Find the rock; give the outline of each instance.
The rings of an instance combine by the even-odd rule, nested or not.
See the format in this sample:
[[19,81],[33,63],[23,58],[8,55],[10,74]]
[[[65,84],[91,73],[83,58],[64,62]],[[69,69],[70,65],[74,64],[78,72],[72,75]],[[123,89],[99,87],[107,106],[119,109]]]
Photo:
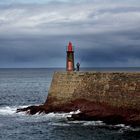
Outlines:
[[30,106],[26,108],[21,108],[17,109],[16,113],[17,111],[17,113],[20,112],[26,112],[28,114],[33,115],[37,113],[40,113],[38,114],[43,113],[48,113],[52,110],[50,110],[46,107],[43,105],[39,105],[41,106]]

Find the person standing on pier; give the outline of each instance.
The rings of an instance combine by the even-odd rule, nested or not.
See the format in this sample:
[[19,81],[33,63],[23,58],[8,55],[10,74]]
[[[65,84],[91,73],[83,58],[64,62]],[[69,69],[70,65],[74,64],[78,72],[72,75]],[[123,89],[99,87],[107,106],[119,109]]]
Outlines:
[[80,64],[79,61],[76,65],[77,69],[75,70],[79,71],[80,69]]

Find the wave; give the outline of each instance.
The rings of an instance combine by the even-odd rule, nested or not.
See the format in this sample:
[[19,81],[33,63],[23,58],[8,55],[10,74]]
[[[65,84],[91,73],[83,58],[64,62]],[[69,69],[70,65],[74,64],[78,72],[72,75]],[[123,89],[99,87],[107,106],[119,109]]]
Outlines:
[[[3,106],[5,107],[0,107],[0,115],[9,115],[18,114],[16,112],[17,108],[24,108],[28,106]],[[21,112],[21,114],[22,114],[22,113]]]
[[89,122],[84,122],[83,125],[86,126],[92,126],[90,125],[95,126],[102,126],[107,125],[101,121],[87,121]]
[[48,123],[48,125],[55,126],[62,126],[62,127],[66,126],[70,126],[70,124],[62,122],[52,122]]
[[[0,115],[6,115],[21,114],[25,114],[27,113],[23,112],[16,113],[16,110],[19,108],[25,108],[31,105],[25,105],[23,106],[4,106],[0,107]],[[61,118],[59,119],[64,118],[71,117],[72,114],[76,114],[80,113],[80,110],[78,110],[74,112],[64,113],[52,113],[54,112],[46,114],[42,113],[41,114],[37,113],[38,114],[32,115],[36,117],[37,116],[45,116],[49,118],[59,118],[57,119]]]
[[140,132],[140,127],[138,127],[134,128],[130,126],[126,126],[125,124],[111,125],[109,125],[105,123],[104,122],[99,120],[100,121],[69,121],[68,122],[67,117],[71,117],[72,114],[76,114],[80,113],[80,110],[74,111],[76,112],[62,113],[53,113],[43,114],[45,113],[38,114],[31,116],[23,112],[17,113],[16,112],[17,108],[24,108],[29,106],[30,105],[22,106],[10,106],[0,107],[0,115],[6,116],[7,115],[15,115],[22,116],[25,118],[20,118],[18,119],[23,119],[27,121],[39,122],[46,121],[47,121],[49,125],[56,126],[65,126],[76,125],[80,125],[86,127],[90,126],[97,127],[109,128],[119,130],[118,132],[120,133],[129,132],[129,131],[134,132]]
[[134,127],[136,128],[129,126],[125,126],[123,127],[119,130],[119,133],[125,133],[123,132],[127,133],[131,133],[129,132],[134,133],[139,133],[140,136],[140,127]]

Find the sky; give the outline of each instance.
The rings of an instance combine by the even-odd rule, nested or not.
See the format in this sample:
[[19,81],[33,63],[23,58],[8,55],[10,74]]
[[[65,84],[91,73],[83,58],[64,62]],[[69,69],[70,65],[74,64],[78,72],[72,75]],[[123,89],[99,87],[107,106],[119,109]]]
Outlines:
[[80,62],[82,67],[140,67],[140,1],[138,0],[65,0],[0,0],[0,68],[31,68],[60,67],[65,67],[66,63],[66,47],[69,41],[73,42],[75,53],[75,62]]

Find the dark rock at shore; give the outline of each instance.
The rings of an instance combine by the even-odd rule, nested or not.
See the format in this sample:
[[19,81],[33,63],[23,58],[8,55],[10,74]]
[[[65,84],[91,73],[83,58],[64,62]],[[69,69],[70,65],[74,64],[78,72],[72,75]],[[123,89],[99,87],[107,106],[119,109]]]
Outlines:
[[17,112],[25,112],[28,114],[29,114],[33,115],[37,113],[41,114],[39,113],[61,112],[59,113],[66,112],[64,113],[68,112],[80,110],[80,113],[76,114],[72,114],[72,116],[67,119],[70,120],[83,120],[88,121],[95,120],[93,121],[100,120],[108,124],[124,124],[136,126],[140,126],[140,119],[139,121],[140,114],[138,110],[132,110],[124,108],[114,108],[105,104],[90,102],[86,100],[82,99],[80,100],[76,100],[70,103],[54,107],[49,104],[46,104],[38,106],[30,106],[26,108],[18,109],[17,108]]
[[37,113],[40,113],[38,114],[43,113],[48,113],[44,111],[46,110],[44,106],[45,105],[41,105],[39,106],[30,106],[26,108],[21,108],[17,109],[16,113],[17,111],[17,113],[20,112],[26,112],[28,114],[33,115]]

